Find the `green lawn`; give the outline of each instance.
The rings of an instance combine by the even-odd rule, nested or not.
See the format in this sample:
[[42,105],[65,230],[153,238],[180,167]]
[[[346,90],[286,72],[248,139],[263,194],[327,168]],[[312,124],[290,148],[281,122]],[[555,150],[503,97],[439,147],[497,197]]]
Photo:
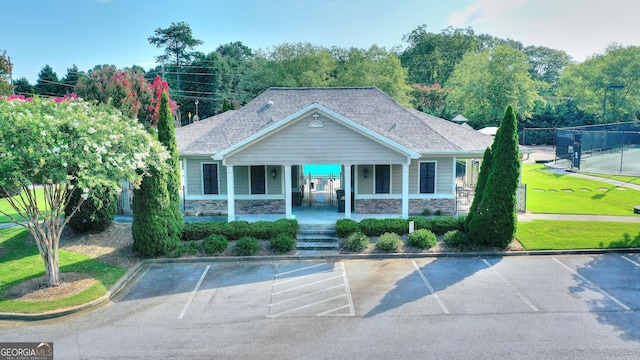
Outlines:
[[640,185],[640,176],[634,176],[612,175],[603,174],[589,173],[583,173],[581,174],[592,176],[621,181],[627,183],[638,185]]
[[549,220],[536,220],[532,222],[519,222],[517,228],[516,237],[527,250],[554,250],[577,249],[596,249],[640,247],[640,223],[634,223],[571,221]]
[[609,184],[593,180],[583,179],[566,174],[560,174],[546,171],[544,165],[534,164],[528,164],[523,166],[522,182],[527,185],[527,210],[533,213],[580,214],[589,215],[610,215],[633,216],[633,207],[640,204],[640,191],[622,188]]
[[[8,214],[12,216],[18,220],[22,220],[4,197],[0,201],[0,211]],[[40,189],[36,189],[36,198],[39,204],[44,204],[44,192],[42,188],[38,188]],[[7,223],[11,222],[10,218],[0,213],[0,223]]]
[[9,300],[2,296],[4,291],[19,283],[32,278],[44,275],[45,271],[43,261],[38,253],[36,244],[26,242],[27,230],[20,228],[12,228],[8,229],[0,229],[0,312],[10,312],[31,313],[47,311],[82,304],[96,299],[104,295],[113,284],[126,273],[126,269],[106,264],[85,256],[65,251],[59,251],[60,272],[77,272],[90,274],[97,280],[95,284],[81,293],[63,299],[52,301],[25,301]]

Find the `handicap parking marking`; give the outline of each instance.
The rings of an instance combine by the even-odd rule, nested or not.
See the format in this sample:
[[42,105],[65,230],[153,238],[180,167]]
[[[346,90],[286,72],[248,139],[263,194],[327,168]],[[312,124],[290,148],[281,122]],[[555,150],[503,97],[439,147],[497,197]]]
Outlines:
[[558,264],[577,277],[594,290],[598,292],[625,310],[631,310],[631,308],[623,303],[615,297],[610,294],[599,286],[580,274],[575,270],[571,268],[556,258],[554,256],[553,260]]
[[274,272],[270,300],[267,317],[272,318],[288,315],[307,316],[354,316],[355,312],[345,269],[344,263],[340,262],[336,264],[321,263],[300,267],[296,264],[288,264],[284,269],[278,263],[274,268]]
[[530,307],[532,311],[537,312],[539,311],[535,305],[525,296],[510,282],[499,272],[485,259],[481,259],[487,267],[489,269],[501,280],[521,299]]

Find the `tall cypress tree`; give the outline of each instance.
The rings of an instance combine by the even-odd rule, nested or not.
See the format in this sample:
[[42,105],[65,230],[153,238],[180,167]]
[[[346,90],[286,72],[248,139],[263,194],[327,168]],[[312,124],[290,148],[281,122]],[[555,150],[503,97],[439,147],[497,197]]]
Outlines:
[[492,165],[492,153],[491,148],[487,147],[484,154],[476,186],[474,198],[468,214],[465,221],[466,228],[469,229],[474,225],[471,225],[473,220],[475,216],[479,211],[478,207],[480,206],[481,199],[485,189],[488,176],[490,172]]
[[133,217],[132,232],[135,250],[143,256],[157,256],[167,254],[175,249],[179,243],[183,227],[179,191],[180,182],[178,162],[178,154],[172,118],[166,92],[162,94],[158,118],[158,137],[170,153],[168,170],[151,168],[149,176],[143,179],[139,189],[134,190],[133,205]]
[[501,248],[505,248],[512,240],[516,230],[517,222],[517,188],[519,183],[520,169],[520,160],[517,129],[517,121],[512,107],[509,106],[497,132],[492,147],[492,163],[484,190],[481,196],[480,203],[470,223],[469,234],[473,242],[482,245]]
[[167,174],[167,189],[169,197],[171,217],[167,223],[167,233],[170,238],[174,238],[179,242],[184,226],[181,208],[180,187],[181,183],[180,176],[179,156],[175,134],[174,124],[169,104],[169,100],[167,92],[163,92],[161,98],[158,119],[158,139],[166,148],[170,155],[168,161],[170,169]]

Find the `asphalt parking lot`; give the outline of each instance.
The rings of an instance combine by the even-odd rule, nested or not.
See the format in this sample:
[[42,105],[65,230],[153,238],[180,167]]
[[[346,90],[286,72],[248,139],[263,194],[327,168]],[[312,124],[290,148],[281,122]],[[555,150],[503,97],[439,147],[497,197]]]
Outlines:
[[101,357],[107,352],[115,357],[234,358],[264,357],[297,358],[367,358],[373,355],[387,354],[394,358],[421,357],[424,351],[438,351],[438,357],[500,358],[505,357],[533,358],[632,358],[640,356],[640,255],[636,254],[520,257],[383,259],[379,260],[206,262],[193,263],[153,264],[145,266],[115,298],[111,305],[69,318],[29,324],[6,324],[0,328],[0,337],[18,341],[39,341],[37,336],[51,336],[63,358]]

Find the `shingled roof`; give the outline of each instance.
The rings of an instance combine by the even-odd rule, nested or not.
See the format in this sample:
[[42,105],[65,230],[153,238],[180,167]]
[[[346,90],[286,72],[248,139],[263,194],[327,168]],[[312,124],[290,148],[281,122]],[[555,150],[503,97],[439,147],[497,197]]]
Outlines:
[[441,119],[415,110],[405,108],[376,87],[361,87],[357,88],[270,88],[240,109],[223,113],[177,129],[176,134],[179,152],[183,155],[212,155],[224,150],[264,129],[313,104],[319,104],[384,137],[419,153],[426,154],[450,153],[471,154],[482,154],[486,148],[492,144],[493,137],[460,126],[447,120]]

